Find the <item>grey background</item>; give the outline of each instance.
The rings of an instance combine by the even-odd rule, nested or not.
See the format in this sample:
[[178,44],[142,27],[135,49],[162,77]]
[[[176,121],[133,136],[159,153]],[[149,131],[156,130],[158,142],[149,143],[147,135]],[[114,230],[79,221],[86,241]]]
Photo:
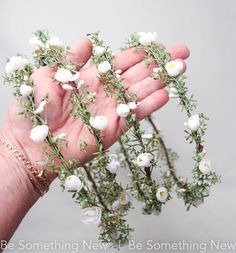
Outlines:
[[[118,50],[125,38],[134,31],[157,31],[159,41],[169,46],[180,43],[187,44],[191,51],[191,57],[187,60],[188,68],[187,73],[190,92],[194,93],[199,102],[199,110],[206,112],[210,118],[209,127],[206,138],[206,149],[216,171],[221,174],[223,183],[213,188],[210,197],[205,204],[196,209],[186,212],[182,201],[175,198],[165,206],[162,215],[145,217],[141,215],[138,209],[133,211],[129,216],[130,224],[136,227],[133,239],[145,243],[149,239],[159,242],[178,242],[182,240],[196,242],[206,242],[210,240],[231,241],[236,242],[236,232],[235,223],[236,210],[235,131],[236,127],[235,110],[236,91],[234,78],[235,74],[235,57],[236,35],[235,31],[236,1],[230,0],[210,0],[206,1],[182,0],[116,0],[85,1],[73,0],[62,1],[54,0],[42,0],[38,1],[30,0],[21,1],[17,0],[0,0],[0,71],[4,71],[6,57],[13,55],[18,52],[27,53],[31,52],[28,42],[32,32],[39,28],[48,28],[53,35],[57,35],[62,38],[64,42],[69,44],[83,36],[88,32],[100,30],[105,41],[111,45],[114,50]],[[68,241],[82,243],[83,239],[97,241],[97,230],[93,227],[82,225],[79,219],[79,208],[71,199],[70,194],[60,192],[59,182],[54,182],[49,193],[33,207],[23,221],[13,237],[11,242],[16,242],[20,240],[33,241]],[[179,171],[185,175],[190,175],[191,161],[191,148],[183,142],[183,126],[184,116],[176,109],[177,101],[172,100],[156,114],[161,124],[167,143],[181,155],[178,165]],[[6,112],[12,98],[10,88],[0,85],[0,92],[1,96],[0,101],[1,108],[0,121],[1,125],[6,117]],[[127,248],[123,248],[120,252],[128,252]],[[91,252],[83,249],[79,252]]]

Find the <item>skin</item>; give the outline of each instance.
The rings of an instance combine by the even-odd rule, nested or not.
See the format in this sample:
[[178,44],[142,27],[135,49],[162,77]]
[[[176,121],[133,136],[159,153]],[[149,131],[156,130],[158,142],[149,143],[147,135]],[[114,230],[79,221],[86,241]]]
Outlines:
[[[47,92],[51,100],[47,105],[47,113],[48,125],[54,137],[61,133],[66,133],[66,137],[69,143],[68,149],[61,150],[66,159],[72,156],[78,159],[82,163],[89,161],[93,156],[93,152],[96,151],[94,146],[89,146],[86,153],[80,151],[80,138],[91,144],[95,144],[95,139],[89,132],[87,127],[82,123],[80,119],[74,119],[71,113],[71,108],[68,102],[71,93],[62,89],[61,86],[53,81],[56,70],[51,69],[47,67],[42,67],[34,72],[32,76],[36,85],[34,94],[36,105],[38,105]],[[5,147],[0,146],[0,177],[5,179],[1,180],[0,189],[0,240],[9,240],[25,215],[32,206],[39,199],[39,194],[28,179],[23,166],[17,159],[13,158]],[[134,52],[134,49],[128,49],[123,52],[115,55],[115,69],[122,69],[123,82],[126,90],[136,93],[140,102],[140,106],[134,111],[140,121],[141,120],[160,108],[168,101],[168,92],[164,89],[162,83],[149,77],[156,64],[152,64],[150,68],[144,63],[145,51]],[[120,118],[116,113],[116,100],[107,97],[99,80],[96,66],[87,66],[80,70],[81,75],[79,80],[84,80],[89,86],[90,92],[96,92],[97,96],[96,103],[90,107],[90,111],[99,115],[105,115],[109,120],[108,127],[102,133],[104,136],[103,143],[106,148],[110,147],[120,136],[126,129],[125,119]],[[39,166],[36,161],[43,160],[42,143],[34,143],[29,137],[32,124],[29,119],[25,119],[19,114],[19,105],[16,100],[11,107],[4,125],[0,132],[0,134],[27,157],[35,167]],[[85,38],[72,46],[71,50],[75,55],[72,60],[84,64],[89,60],[92,50],[91,42]],[[189,50],[184,46],[178,45],[167,50],[171,53],[172,59],[178,59],[182,61],[189,56]],[[58,175],[50,174],[50,183]]]

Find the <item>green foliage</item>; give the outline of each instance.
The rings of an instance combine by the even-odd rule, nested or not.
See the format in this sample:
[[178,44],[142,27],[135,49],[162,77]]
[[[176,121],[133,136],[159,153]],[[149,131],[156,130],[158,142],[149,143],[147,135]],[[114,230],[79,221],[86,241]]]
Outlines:
[[[144,131],[134,113],[130,112],[126,119],[127,128],[131,128],[119,138],[119,146],[117,158],[123,167],[129,170],[131,179],[127,187],[117,180],[116,174],[112,174],[107,168],[112,159],[112,155],[105,148],[103,144],[103,137],[100,131],[91,126],[90,121],[91,114],[89,110],[90,106],[96,102],[96,94],[90,93],[86,82],[78,91],[72,90],[70,100],[72,108],[72,113],[75,118],[79,118],[89,130],[96,140],[94,159],[86,164],[81,164],[76,158],[65,159],[61,151],[69,146],[66,138],[55,139],[50,131],[43,147],[45,157],[43,162],[44,168],[41,174],[46,177],[52,172],[57,172],[63,189],[66,178],[71,175],[75,175],[79,177],[83,184],[82,190],[72,192],[72,197],[82,208],[93,207],[99,207],[102,211],[100,229],[100,238],[103,242],[110,243],[115,247],[119,247],[127,242],[133,229],[127,224],[125,217],[133,205],[130,200],[116,208],[112,205],[117,202],[122,194],[127,193],[143,203],[143,214],[149,215],[161,212],[163,204],[170,200],[172,190],[176,189],[178,197],[182,198],[188,210],[193,206],[197,207],[209,194],[210,187],[220,182],[220,178],[214,171],[204,175],[198,167],[205,155],[203,138],[206,131],[208,118],[203,113],[199,113],[200,127],[197,131],[185,130],[185,140],[196,147],[193,154],[194,166],[192,173],[192,182],[177,175],[174,164],[178,157],[177,153],[166,146],[162,135],[151,115],[146,119],[152,130],[152,136],[148,139],[143,138]],[[11,85],[14,89],[14,94],[19,101],[21,106],[20,112],[23,116],[32,120],[34,126],[47,123],[47,109],[43,117],[35,113],[36,106],[34,100],[34,93],[25,98],[20,94],[20,86],[24,83],[34,88],[34,83],[31,76],[35,68],[46,66],[53,68],[65,68],[75,73],[78,64],[68,60],[72,55],[67,48],[60,46],[48,46],[36,50],[33,54],[35,62],[17,70],[13,73],[5,75],[5,82]],[[174,87],[177,91],[179,98],[179,106],[189,119],[196,109],[196,101],[192,95],[188,96],[188,89],[185,81],[186,77],[182,75],[175,77],[169,76],[165,68],[166,64],[171,60],[170,54],[153,42],[143,47],[139,42],[139,36],[136,32],[127,40],[125,49],[132,47],[134,51],[142,50],[146,51],[145,61],[148,67],[154,61],[161,70],[157,73],[153,72],[152,78],[159,79],[168,87]],[[137,96],[126,91],[123,85],[122,74],[117,74],[114,69],[114,63],[112,51],[99,37],[99,32],[88,34],[94,46],[104,47],[104,52],[100,55],[92,54],[91,60],[96,66],[105,61],[110,62],[111,68],[107,73],[99,74],[99,79],[103,86],[107,96],[115,98],[118,103],[127,104],[131,102],[137,102]],[[141,167],[137,165],[137,157],[145,152],[150,154],[154,157],[149,167]],[[45,46],[50,38],[48,31],[40,30],[34,34]],[[157,199],[156,194],[159,187],[165,187],[168,192],[167,200],[162,202]],[[81,138],[80,143],[80,151],[86,153],[91,144]],[[47,102],[50,98],[46,93],[44,98]],[[158,179],[153,176],[154,172],[159,175]]]

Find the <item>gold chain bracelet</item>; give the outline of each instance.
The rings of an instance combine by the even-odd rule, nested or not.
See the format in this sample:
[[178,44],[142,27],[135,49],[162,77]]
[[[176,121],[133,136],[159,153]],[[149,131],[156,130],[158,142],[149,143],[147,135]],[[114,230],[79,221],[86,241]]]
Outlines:
[[29,160],[27,160],[25,156],[16,149],[8,142],[1,137],[0,138],[0,144],[5,146],[11,153],[13,155],[26,167],[25,171],[29,179],[33,185],[39,192],[42,197],[49,189],[49,183],[46,177],[43,176],[42,170],[34,168],[34,167]]

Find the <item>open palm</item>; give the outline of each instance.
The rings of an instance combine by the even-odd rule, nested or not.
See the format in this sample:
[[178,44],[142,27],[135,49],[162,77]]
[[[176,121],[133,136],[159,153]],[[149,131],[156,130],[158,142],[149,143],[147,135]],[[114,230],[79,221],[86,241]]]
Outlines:
[[[82,163],[91,159],[95,151],[95,146],[89,145],[86,153],[80,151],[80,140],[84,140],[89,144],[95,144],[95,140],[89,131],[87,126],[79,119],[73,117],[69,99],[72,92],[63,90],[60,85],[54,82],[55,70],[46,67],[42,67],[34,72],[32,76],[36,85],[34,94],[36,106],[38,105],[43,97],[47,94],[49,94],[50,101],[47,106],[47,113],[48,125],[54,137],[61,133],[65,133],[69,143],[68,148],[61,151],[65,157],[73,157],[80,160]],[[149,67],[147,67],[143,60],[146,54],[141,51],[137,52],[133,49],[129,49],[115,56],[115,69],[121,69],[123,81],[126,90],[137,94],[140,105],[135,111],[137,118],[141,120],[164,105],[168,100],[168,94],[160,81],[154,80],[150,77],[154,64]],[[104,91],[102,83],[98,79],[97,67],[93,65],[80,70],[80,79],[85,81],[89,87],[89,91],[96,92],[96,100],[95,104],[91,105],[90,111],[99,115],[105,115],[109,120],[108,127],[102,131],[104,144],[106,148],[112,145],[126,129],[125,120],[117,115],[116,110],[117,103],[114,98],[108,98]],[[29,137],[32,124],[30,120],[23,119],[21,115],[18,114],[19,110],[19,103],[15,101],[11,108],[5,125],[3,131],[3,135],[15,145],[25,152],[31,162],[36,166],[35,161],[43,159],[42,144],[37,144],[31,141]],[[86,63],[91,55],[92,47],[91,42],[87,39],[83,39],[71,47],[71,51],[77,56],[72,60],[80,63]],[[184,59],[189,56],[189,52],[187,48],[183,46],[176,46],[168,50],[171,54],[173,59]]]

